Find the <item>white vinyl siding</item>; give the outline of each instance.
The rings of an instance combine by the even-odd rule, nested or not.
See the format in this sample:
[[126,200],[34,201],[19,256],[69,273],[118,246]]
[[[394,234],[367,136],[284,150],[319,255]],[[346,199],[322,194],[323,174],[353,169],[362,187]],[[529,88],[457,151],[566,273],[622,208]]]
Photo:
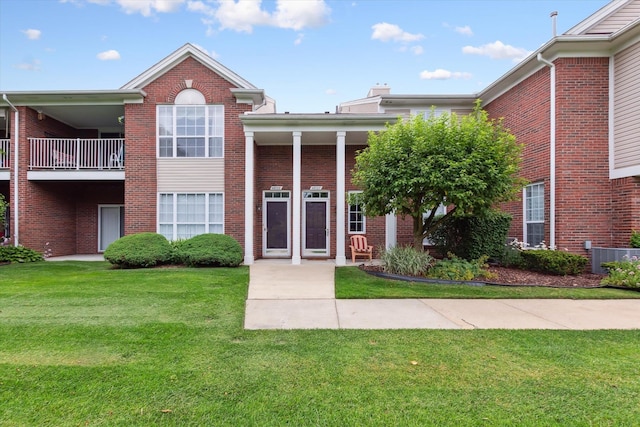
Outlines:
[[186,191],[199,192],[224,192],[224,159],[186,159],[182,158],[178,159],[163,159],[161,158],[157,160],[157,187],[159,192],[182,192]]
[[170,240],[187,239],[196,235],[207,233],[215,233],[220,234],[224,233],[224,198],[222,193],[159,193],[158,200],[158,232]]
[[544,183],[535,183],[525,187],[525,229],[524,242],[530,247],[538,245],[544,240]]
[[587,30],[585,34],[610,34],[616,32],[635,20],[640,16],[640,0],[634,0],[616,11],[611,15]]
[[220,105],[159,105],[157,109],[158,158],[180,158],[184,157],[197,158],[210,157],[219,158],[223,157],[224,147],[224,106]]
[[614,168],[640,167],[640,110],[640,82],[637,71],[640,66],[640,43],[636,43],[615,56],[614,67],[615,67],[614,80]]

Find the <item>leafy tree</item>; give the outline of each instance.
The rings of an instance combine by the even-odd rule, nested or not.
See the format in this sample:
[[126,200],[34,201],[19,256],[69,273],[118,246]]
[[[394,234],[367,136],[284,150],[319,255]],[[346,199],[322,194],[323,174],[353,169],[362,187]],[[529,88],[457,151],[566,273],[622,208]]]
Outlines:
[[5,218],[6,212],[8,205],[3,194],[0,194],[0,231],[4,231],[5,222]]
[[[423,239],[439,224],[458,214],[479,215],[498,202],[512,200],[525,183],[518,175],[522,147],[502,124],[502,120],[491,120],[477,99],[472,115],[459,116],[453,113],[436,116],[433,109],[428,118],[416,116],[390,124],[380,133],[369,132],[368,146],[357,154],[353,180],[363,191],[364,210],[368,216],[378,216],[394,212],[402,217],[410,216],[413,220],[414,247],[421,248]],[[436,209],[442,204],[451,206],[446,215],[436,217]]]

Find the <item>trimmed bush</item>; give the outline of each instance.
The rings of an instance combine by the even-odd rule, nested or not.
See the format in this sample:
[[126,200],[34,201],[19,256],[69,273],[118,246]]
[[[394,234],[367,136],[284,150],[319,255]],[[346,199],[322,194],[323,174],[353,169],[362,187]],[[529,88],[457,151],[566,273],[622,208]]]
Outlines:
[[466,215],[451,218],[443,223],[432,232],[428,237],[433,243],[438,253],[444,256],[448,253],[452,253],[461,258],[472,260],[487,256],[492,259],[500,259],[504,254],[504,247],[510,225],[513,217],[507,213],[496,211],[488,211],[479,216]]
[[230,236],[222,234],[210,234],[198,235],[174,245],[176,251],[175,256],[175,260],[180,263],[190,266],[236,267],[240,265],[243,261],[243,251],[241,246],[235,239]]
[[520,252],[525,264],[524,269],[559,275],[577,275],[583,273],[588,260],[582,256],[563,251],[553,250],[525,250]]
[[630,239],[630,244],[631,248],[640,248],[640,231],[632,230],[632,233]]
[[168,263],[172,261],[172,247],[169,241],[162,235],[155,233],[148,232],[125,236],[115,241],[108,246],[104,253],[105,260],[122,268],[139,268],[152,267]]
[[20,263],[35,262],[42,261],[45,259],[41,253],[23,246],[0,246],[0,262]]
[[411,246],[397,246],[381,251],[381,261],[383,266],[383,270],[388,273],[409,276],[422,276],[434,262],[434,258],[427,252],[417,250]]

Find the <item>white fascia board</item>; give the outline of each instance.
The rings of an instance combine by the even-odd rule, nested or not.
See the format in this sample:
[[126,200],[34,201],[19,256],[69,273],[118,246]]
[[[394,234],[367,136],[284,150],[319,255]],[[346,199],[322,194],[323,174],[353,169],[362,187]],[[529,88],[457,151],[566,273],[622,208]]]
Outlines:
[[187,43],[159,62],[123,86],[122,89],[131,89],[140,88],[145,86],[185,59],[190,56],[209,68],[234,85],[241,88],[256,89],[256,87],[202,51],[191,44]]
[[94,181],[101,180],[108,181],[125,181],[125,171],[84,171],[80,170],[54,171],[48,170],[50,171],[27,171],[27,179],[31,181],[43,181],[41,180],[58,181],[62,180],[67,181]]
[[617,10],[633,0],[613,0],[573,27],[568,30],[565,34],[570,35],[579,35],[585,33],[591,28],[610,16]]

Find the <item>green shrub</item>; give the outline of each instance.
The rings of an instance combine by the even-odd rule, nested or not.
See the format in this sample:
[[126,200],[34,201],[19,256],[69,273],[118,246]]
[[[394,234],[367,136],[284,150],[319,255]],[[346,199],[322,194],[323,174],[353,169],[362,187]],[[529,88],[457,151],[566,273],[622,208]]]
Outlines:
[[504,246],[503,255],[498,261],[502,266],[506,267],[525,268],[525,263],[520,250],[516,248],[508,244]]
[[640,231],[632,230],[632,233],[630,239],[630,246],[633,248],[640,248]]
[[640,258],[635,256],[630,258],[624,255],[623,260],[604,263],[603,264],[608,270],[608,275],[600,283],[604,285],[624,287],[640,289]]
[[449,254],[449,258],[446,258],[435,263],[427,272],[427,276],[431,278],[458,281],[469,281],[478,278],[490,278],[491,274],[486,270],[486,266],[487,257],[485,256],[473,261],[468,261],[458,257],[453,254]]
[[162,235],[155,233],[148,232],[125,236],[115,241],[108,246],[104,253],[105,260],[122,268],[138,268],[151,267],[168,263],[172,260],[172,247],[168,240]]
[[235,239],[230,236],[222,234],[201,234],[173,245],[176,250],[175,261],[190,266],[238,267],[243,261],[243,251],[241,246]]
[[582,273],[588,261],[585,257],[567,252],[555,250],[525,250],[520,252],[525,264],[524,269],[559,275],[577,275]]
[[434,262],[434,258],[427,252],[418,250],[411,246],[397,246],[387,249],[381,250],[381,260],[384,272],[408,276],[422,276]]
[[0,246],[0,262],[23,263],[43,261],[45,259],[41,253],[23,246]]
[[471,260],[486,256],[493,259],[500,259],[503,255],[505,243],[512,218],[509,214],[497,211],[488,211],[478,216],[469,215],[453,217],[438,226],[428,237],[433,243],[436,249],[443,256],[449,253],[453,253],[458,257]]

